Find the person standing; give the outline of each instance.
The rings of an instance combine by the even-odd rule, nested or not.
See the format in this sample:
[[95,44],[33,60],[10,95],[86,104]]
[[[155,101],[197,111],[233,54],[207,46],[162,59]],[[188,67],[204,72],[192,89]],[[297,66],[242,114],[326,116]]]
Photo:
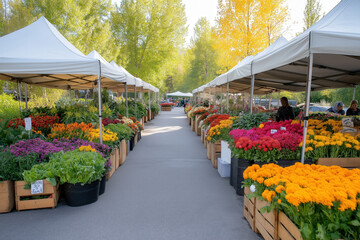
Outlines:
[[345,115],[345,111],[343,109],[343,103],[339,101],[335,103],[333,107],[330,108],[326,111],[333,113],[339,114],[341,115]]
[[282,105],[278,110],[276,117],[276,120],[277,122],[282,121],[293,119],[295,118],[293,109],[289,104],[288,99],[285,97],[283,97],[279,100],[281,100],[281,105]]
[[355,116],[360,115],[360,108],[358,108],[358,101],[354,100],[353,100],[350,105],[351,106],[347,109],[346,114],[346,116]]

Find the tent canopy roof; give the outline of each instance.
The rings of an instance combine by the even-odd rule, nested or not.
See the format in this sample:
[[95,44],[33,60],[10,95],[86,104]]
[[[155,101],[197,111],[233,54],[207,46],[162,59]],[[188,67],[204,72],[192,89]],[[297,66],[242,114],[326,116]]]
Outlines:
[[46,18],[42,17],[28,26],[0,38],[0,79],[8,81],[19,81],[45,87],[65,89],[83,89],[92,88],[94,82],[98,77],[100,65],[99,60],[87,57],[74,46],[63,36],[58,31]]
[[190,93],[185,93],[178,91],[175,92],[166,94],[168,96],[173,96],[186,97],[190,97],[194,96]]

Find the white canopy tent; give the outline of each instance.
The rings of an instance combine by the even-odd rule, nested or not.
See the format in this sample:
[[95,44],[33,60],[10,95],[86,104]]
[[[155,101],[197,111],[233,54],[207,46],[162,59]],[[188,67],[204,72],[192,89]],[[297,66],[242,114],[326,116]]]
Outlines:
[[0,38],[0,80],[13,81],[45,87],[63,89],[86,89],[93,88],[97,84],[99,96],[99,116],[100,140],[102,143],[102,130],[101,83],[106,87],[121,81],[117,76],[114,80],[107,77],[101,80],[102,75],[101,70],[102,65],[100,60],[88,57],[83,54],[75,47],[63,36],[59,32],[46,18],[42,17],[28,26]]
[[176,92],[166,94],[167,96],[171,96],[186,97],[191,97],[194,95],[190,93],[185,93],[178,91]]

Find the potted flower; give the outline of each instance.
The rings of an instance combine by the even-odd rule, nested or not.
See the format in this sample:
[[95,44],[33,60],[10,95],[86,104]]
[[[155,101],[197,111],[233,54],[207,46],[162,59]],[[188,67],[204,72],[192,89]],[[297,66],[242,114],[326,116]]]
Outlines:
[[106,170],[105,166],[106,160],[97,152],[89,146],[85,146],[73,151],[69,151],[65,153],[59,152],[52,155],[48,163],[43,163],[37,166],[35,166],[29,171],[24,172],[24,178],[27,183],[31,183],[39,179],[48,179],[53,184],[57,182],[63,186],[63,191],[66,203],[70,206],[80,206],[92,203],[98,201],[100,181]]

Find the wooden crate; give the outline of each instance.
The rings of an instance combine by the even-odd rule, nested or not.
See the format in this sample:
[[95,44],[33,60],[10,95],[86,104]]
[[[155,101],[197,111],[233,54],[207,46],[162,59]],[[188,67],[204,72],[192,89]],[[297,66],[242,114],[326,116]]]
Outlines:
[[278,235],[277,233],[278,225],[278,213],[275,209],[268,213],[269,212],[260,213],[260,209],[265,206],[271,205],[267,202],[258,198],[256,199],[255,210],[255,232],[260,233],[263,237],[266,240],[270,240],[277,239]]
[[126,156],[128,156],[129,152],[129,141],[126,141]]
[[[57,205],[59,198],[60,195],[59,190],[59,185],[53,186],[47,180],[43,180],[43,193],[39,194],[31,194],[31,190],[29,189],[24,189],[24,188],[26,184],[24,181],[15,181],[15,197],[16,209],[17,211],[33,209],[48,208],[55,208]],[[37,196],[41,196],[42,195],[52,195],[50,196],[52,197],[43,199],[25,200],[20,200],[21,197]]]
[[138,133],[137,133],[134,138],[134,147],[137,145],[138,141]]
[[358,168],[360,168],[360,158],[319,158],[318,160],[318,164],[321,165],[328,166],[332,166],[334,165],[349,169]]
[[120,160],[119,147],[114,150],[115,152],[115,170],[118,169]]
[[194,121],[191,117],[191,130],[195,132],[195,119]]
[[211,159],[212,165],[215,167],[213,168],[217,168],[218,164],[218,159],[221,155],[221,142],[220,140],[215,143],[211,143]]
[[126,158],[127,146],[127,142],[126,140],[122,140],[119,145],[119,166],[120,166],[125,162]]
[[196,116],[195,123],[195,133],[199,136],[201,136],[201,129],[199,125],[200,125],[200,117],[202,116]]
[[110,170],[107,175],[107,179],[108,181],[115,172],[116,168],[116,152],[117,151],[113,150],[110,155],[111,167],[111,172]]
[[203,144],[204,142],[204,138],[205,140],[204,135],[204,131],[205,130],[201,129],[201,140]]
[[188,118],[188,124],[191,125],[191,119],[188,115],[187,120]]
[[151,110],[147,110],[147,120],[150,121],[151,119]]
[[207,141],[205,133],[204,134],[204,146],[206,150],[207,148],[208,142]]
[[147,117],[145,116],[143,116],[143,122],[146,123],[147,121]]
[[212,144],[209,142],[207,142],[207,157],[210,161],[211,159],[211,154]]
[[302,240],[302,237],[300,231],[296,225],[282,212],[279,212],[278,221],[278,239],[281,240]]
[[14,182],[10,180],[6,180],[8,181],[0,181],[0,213],[4,213],[9,212],[14,208],[14,202],[15,204],[14,198],[15,194],[14,193]]
[[161,106],[161,111],[171,111],[171,107],[165,107]]
[[255,231],[255,212],[256,198],[252,198],[248,199],[246,195],[251,193],[249,187],[245,187],[244,190],[244,205],[243,214],[245,218],[248,222],[253,231]]

